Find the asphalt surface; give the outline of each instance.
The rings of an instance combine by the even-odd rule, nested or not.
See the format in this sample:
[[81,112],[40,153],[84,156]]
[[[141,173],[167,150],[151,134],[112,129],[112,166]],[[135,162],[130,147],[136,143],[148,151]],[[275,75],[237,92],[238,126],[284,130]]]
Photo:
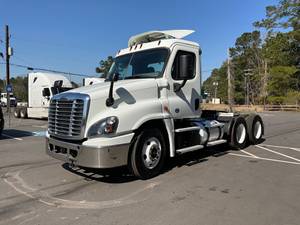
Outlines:
[[12,119],[10,128],[6,127],[4,135],[0,140],[0,224],[23,225],[89,224],[147,224],[180,225],[184,224],[195,225],[205,224],[222,225],[240,225],[244,224],[267,225],[300,225],[300,114],[284,112],[261,113],[266,126],[265,141],[257,146],[250,146],[242,151],[234,151],[223,146],[191,153],[173,159],[168,165],[164,173],[159,176],[147,181],[137,180],[121,168],[113,171],[86,171],[78,169],[71,169],[65,164],[49,157],[45,154],[43,134],[46,128],[46,121],[40,120],[32,120]]

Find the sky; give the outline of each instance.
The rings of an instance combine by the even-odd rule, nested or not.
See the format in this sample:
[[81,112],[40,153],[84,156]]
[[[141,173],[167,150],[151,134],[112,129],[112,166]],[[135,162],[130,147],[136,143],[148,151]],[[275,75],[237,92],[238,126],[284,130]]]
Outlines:
[[[24,1],[10,0],[0,0],[0,46],[0,52],[4,52],[5,46],[4,42],[5,37],[4,28],[6,24],[10,26],[11,40],[11,45],[14,49],[14,54],[11,58],[11,63],[19,64],[68,72],[92,75],[96,75],[95,67],[99,65],[99,61],[110,55],[114,56],[119,49],[126,48],[130,36],[150,30],[191,29],[197,31],[185,38],[199,43],[202,49],[202,67],[204,80],[209,76],[212,69],[217,68],[226,60],[228,48],[234,46],[236,38],[244,32],[248,32],[254,29],[252,25],[254,21],[260,20],[265,17],[265,6],[277,4],[276,0],[192,0],[154,0],[150,1],[122,0],[107,1],[93,0],[28,0]],[[11,76],[23,75],[29,72],[25,69],[11,67]],[[5,77],[5,65],[0,64],[0,80]],[[0,63],[5,61],[0,57]]]

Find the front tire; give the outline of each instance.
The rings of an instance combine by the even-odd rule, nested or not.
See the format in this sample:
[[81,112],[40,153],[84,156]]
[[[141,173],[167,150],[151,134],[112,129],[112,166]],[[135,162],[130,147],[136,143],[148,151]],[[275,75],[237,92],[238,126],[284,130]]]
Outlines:
[[130,167],[136,177],[143,179],[148,179],[153,177],[159,174],[163,167],[166,158],[167,152],[166,145],[163,134],[159,129],[155,128],[149,128],[140,132],[137,137],[133,145],[130,157]]

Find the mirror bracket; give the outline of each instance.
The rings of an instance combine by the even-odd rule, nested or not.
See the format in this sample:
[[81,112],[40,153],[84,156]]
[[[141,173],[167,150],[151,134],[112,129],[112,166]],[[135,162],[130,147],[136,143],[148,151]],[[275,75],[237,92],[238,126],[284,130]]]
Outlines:
[[187,79],[183,80],[184,81],[180,84],[176,83],[174,83],[173,88],[174,88],[174,92],[179,92],[180,91],[182,87],[184,87],[187,81]]
[[117,73],[115,73],[112,78],[111,81],[110,86],[108,99],[107,97],[106,102],[106,106],[109,107],[113,105],[114,103],[113,92],[113,88],[114,82],[118,80],[119,78],[119,74]]

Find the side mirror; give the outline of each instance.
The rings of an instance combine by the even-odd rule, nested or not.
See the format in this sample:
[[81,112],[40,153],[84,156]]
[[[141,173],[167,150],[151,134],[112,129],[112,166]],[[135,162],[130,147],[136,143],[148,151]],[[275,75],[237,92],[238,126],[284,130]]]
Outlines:
[[179,71],[178,78],[184,81],[180,84],[176,83],[174,83],[174,91],[176,92],[180,91],[183,86],[184,88],[184,86],[189,79],[193,78],[194,74],[194,57],[191,55],[180,55],[179,60]]
[[50,97],[50,92],[49,88],[44,88],[42,92],[43,97]]
[[179,73],[180,79],[185,80],[187,80],[193,77],[194,58],[193,56],[189,54],[190,55],[180,55],[179,60]]

